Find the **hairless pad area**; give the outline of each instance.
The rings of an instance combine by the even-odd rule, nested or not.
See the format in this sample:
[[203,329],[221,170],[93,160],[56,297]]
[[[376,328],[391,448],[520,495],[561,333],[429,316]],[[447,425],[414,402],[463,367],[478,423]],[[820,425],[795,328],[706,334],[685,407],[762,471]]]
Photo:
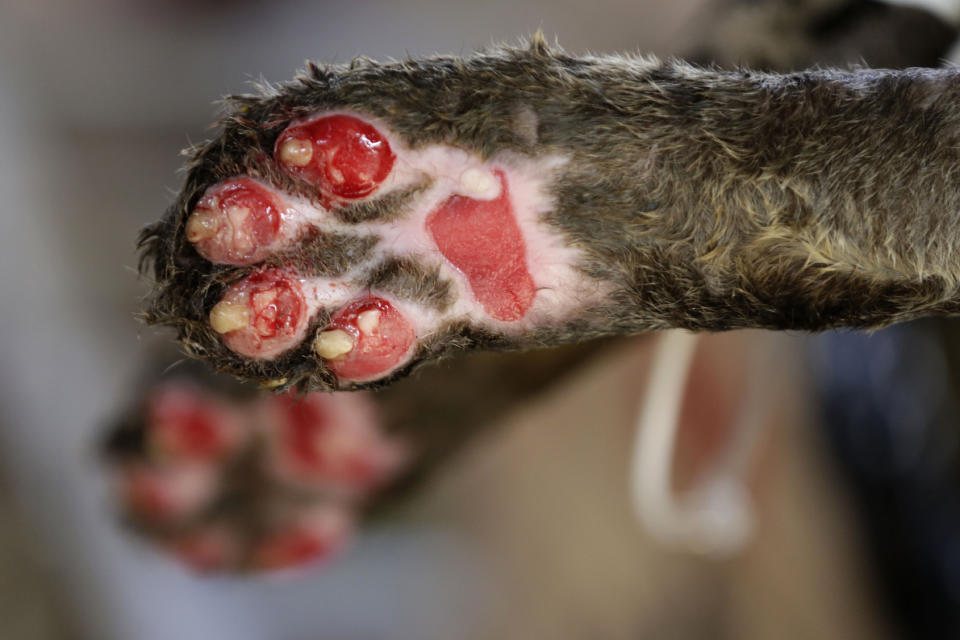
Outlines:
[[216,487],[216,480],[212,471],[204,465],[192,464],[180,464],[157,466],[135,463],[127,466],[119,480],[121,493],[126,503],[139,517],[149,520],[185,517],[196,512],[213,497]]
[[[416,336],[410,322],[386,300],[374,296],[352,302],[333,316],[327,328],[318,335],[316,349],[319,355],[327,358],[327,365],[341,379],[358,382],[379,378],[395,368],[404,361],[410,352]],[[337,351],[330,351],[331,345],[335,346]]]
[[509,196],[507,182],[503,171],[497,170],[495,174],[501,185],[499,196],[491,200],[479,200],[460,195],[451,196],[427,217],[426,225],[439,250],[450,263],[464,274],[475,297],[491,317],[503,321],[514,321],[522,319],[534,301],[535,285],[527,267],[525,243],[516,219]]
[[184,385],[173,385],[159,389],[151,395],[146,404],[146,421],[149,426],[147,435],[151,450],[156,452],[168,459],[191,460],[217,460],[228,454],[234,439],[230,436],[242,427],[233,413],[195,388]]
[[252,566],[257,569],[287,569],[300,566],[327,556],[338,550],[347,538],[352,527],[352,517],[343,509],[334,505],[324,505],[315,508],[312,512],[294,522],[277,528],[267,534],[252,551]]
[[353,489],[366,490],[386,478],[400,459],[394,448],[384,441],[380,433],[375,409],[369,398],[360,394],[313,394],[303,395],[289,393],[271,398],[273,433],[271,444],[277,458],[276,466],[285,478],[303,482],[331,483]]
[[253,274],[231,285],[220,302],[215,305],[210,314],[210,322],[213,329],[222,335],[224,343],[236,353],[253,358],[269,359],[292,347],[301,339],[306,323],[306,306],[300,284],[288,274],[278,269],[268,269]]
[[350,199],[360,198],[369,195],[387,178],[393,166],[395,157],[388,142],[375,127],[353,116],[338,114],[321,117],[291,126],[280,135],[275,145],[275,159],[289,172],[315,185],[329,195]]
[[203,196],[187,221],[185,231],[186,237],[203,257],[215,263],[237,265],[251,264],[265,258],[269,252],[269,247],[279,232],[282,215],[273,193],[252,179],[238,178],[212,187]]
[[201,572],[240,572],[297,567],[332,556],[347,541],[353,525],[375,490],[389,482],[410,459],[402,439],[385,434],[373,396],[363,393],[320,393],[248,394],[241,386],[188,369],[151,387],[114,428],[104,443],[116,494],[124,518],[141,534],[188,566]]

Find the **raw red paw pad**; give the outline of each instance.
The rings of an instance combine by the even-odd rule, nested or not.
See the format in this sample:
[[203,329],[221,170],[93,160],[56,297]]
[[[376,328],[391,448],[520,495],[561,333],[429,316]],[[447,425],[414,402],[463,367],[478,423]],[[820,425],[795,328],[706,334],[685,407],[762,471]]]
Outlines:
[[407,446],[383,432],[372,396],[365,393],[249,395],[238,387],[228,393],[221,380],[214,391],[200,378],[196,383],[173,379],[153,388],[108,442],[118,500],[129,523],[182,563],[199,572],[258,571],[309,566],[329,558],[346,543],[366,500],[398,472],[409,459]]
[[328,195],[349,199],[361,198],[370,194],[387,178],[394,164],[395,156],[386,138],[373,126],[353,116],[339,114],[321,117],[290,126],[278,138],[274,151],[277,162],[289,172],[316,186]]
[[[563,326],[593,302],[603,303],[607,291],[581,272],[582,250],[550,223],[557,204],[553,181],[570,159],[526,140],[537,153],[524,154],[514,147],[488,148],[471,134],[459,145],[456,134],[440,127],[412,133],[389,105],[372,108],[293,101],[262,111],[241,111],[226,119],[222,138],[197,148],[187,187],[164,221],[143,231],[144,262],[153,262],[157,285],[150,301],[149,321],[175,326],[190,355],[208,358],[220,369],[263,384],[309,390],[350,390],[385,385],[427,361],[462,348],[511,348],[529,344],[537,325]],[[519,128],[537,133],[537,113],[526,107]]]
[[328,484],[359,491],[366,491],[381,484],[395,472],[405,459],[403,448],[383,436],[379,430],[376,411],[369,397],[361,394],[347,394],[333,395],[317,393],[304,396],[289,393],[270,398],[270,443],[273,470],[281,479],[299,484]]
[[315,344],[316,353],[326,359],[327,366],[341,379],[353,381],[364,381],[381,377],[396,367],[408,357],[415,340],[415,332],[409,321],[385,299],[374,297],[368,297],[349,304],[334,315],[327,328],[318,335]]
[[164,458],[180,460],[220,460],[233,449],[243,431],[240,418],[230,409],[195,387],[184,385],[169,385],[156,390],[147,401],[146,413],[147,436],[149,449]]
[[252,568],[259,570],[276,570],[297,568],[323,560],[342,548],[348,538],[352,528],[352,518],[346,510],[331,505],[317,508],[294,522],[279,526],[262,537],[253,550],[251,560]]
[[476,299],[490,316],[498,320],[513,321],[522,319],[532,305],[535,294],[535,286],[527,266],[525,242],[517,222],[509,196],[507,183],[503,171],[496,171],[495,175],[500,184],[500,194],[491,200],[481,200],[459,195],[451,196],[427,217],[426,225],[439,250],[452,265],[464,274]]
[[211,469],[205,465],[185,464],[158,466],[151,466],[143,464],[133,464],[126,467],[120,478],[119,490],[126,505],[138,518],[149,521],[173,520],[186,518],[210,502],[217,488],[215,476]]
[[296,345],[302,338],[307,322],[306,305],[300,283],[290,275],[278,269],[270,269],[258,272],[230,285],[219,303],[214,306],[210,314],[211,327],[222,336],[224,343],[236,353],[253,358],[269,359]]
[[172,537],[166,544],[171,553],[190,568],[200,573],[205,573],[225,570],[238,561],[240,552],[240,541],[237,535],[226,527],[208,526]]
[[204,258],[216,263],[238,265],[252,264],[267,257],[280,229],[283,216],[282,207],[277,198],[271,191],[249,178],[238,178],[213,187],[206,192],[187,221],[185,230],[186,238]]

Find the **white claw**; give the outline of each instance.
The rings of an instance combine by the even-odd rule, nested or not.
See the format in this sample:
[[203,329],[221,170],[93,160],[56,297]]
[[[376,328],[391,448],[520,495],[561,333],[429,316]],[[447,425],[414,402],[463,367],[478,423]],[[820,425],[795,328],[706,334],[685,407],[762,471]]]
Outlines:
[[279,152],[281,162],[285,164],[300,167],[304,167],[311,161],[313,153],[313,148],[310,141],[296,138],[291,138],[286,140],[281,144]]
[[478,168],[471,168],[466,170],[461,174],[459,186],[464,195],[477,199],[490,200],[496,198],[499,194],[499,183],[495,176],[489,171]]
[[210,313],[209,319],[212,328],[218,333],[225,334],[235,330],[244,328],[249,325],[249,313],[245,304],[241,303],[225,301],[221,301],[214,306]]
[[344,355],[350,352],[354,347],[353,338],[346,332],[339,329],[334,329],[320,332],[315,340],[314,347],[315,351],[321,358],[328,359],[336,358]]
[[212,237],[216,234],[218,228],[217,215],[211,210],[203,208],[194,211],[188,219],[185,230],[187,240],[193,243]]
[[380,320],[380,311],[376,309],[370,309],[361,313],[357,317],[356,325],[362,333],[369,335],[374,333],[378,329]]

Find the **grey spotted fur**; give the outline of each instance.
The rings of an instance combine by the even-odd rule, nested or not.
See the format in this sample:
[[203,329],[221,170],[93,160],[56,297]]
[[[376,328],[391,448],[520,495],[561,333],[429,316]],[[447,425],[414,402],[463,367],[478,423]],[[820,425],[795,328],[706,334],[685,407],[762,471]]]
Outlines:
[[[457,323],[423,343],[412,367],[463,348],[523,348],[673,327],[704,330],[756,327],[815,331],[840,326],[874,328],[924,315],[956,313],[960,308],[960,191],[957,187],[960,70],[819,70],[782,75],[697,68],[681,62],[622,56],[572,57],[536,38],[524,49],[503,48],[466,58],[446,57],[387,63],[357,60],[346,66],[310,66],[292,83],[229,99],[220,136],[193,150],[184,189],[163,220],[145,230],[140,242],[157,284],[145,316],[149,322],[173,325],[190,354],[211,358],[220,369],[280,386],[335,388],[337,379],[303,346],[273,362],[254,362],[227,351],[207,325],[207,315],[227,284],[248,270],[211,265],[199,257],[182,235],[187,216],[207,186],[237,174],[256,175],[280,188],[310,196],[307,189],[275,168],[269,153],[277,136],[291,120],[319,110],[345,108],[382,118],[413,147],[436,143],[453,144],[488,157],[503,151],[534,156],[554,152],[571,158],[550,180],[556,207],[545,219],[585,254],[580,270],[614,289],[609,302],[562,324],[543,327],[519,339]],[[402,277],[378,281],[396,284],[393,294],[434,305],[446,289],[436,273],[407,266]],[[351,264],[351,256],[334,252],[299,262],[306,271],[325,272]],[[393,214],[390,197],[363,207],[363,220]]]

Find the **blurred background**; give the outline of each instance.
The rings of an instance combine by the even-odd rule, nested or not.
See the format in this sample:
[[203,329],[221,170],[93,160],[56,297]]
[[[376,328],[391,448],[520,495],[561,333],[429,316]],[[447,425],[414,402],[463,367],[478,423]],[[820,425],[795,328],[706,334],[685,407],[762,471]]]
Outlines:
[[[165,209],[179,185],[179,150],[210,135],[220,96],[250,90],[250,80],[286,81],[306,59],[344,62],[359,54],[381,60],[439,53],[464,54],[495,42],[513,43],[539,29],[573,53],[631,51],[785,70],[816,64],[939,65],[952,49],[957,16],[948,1],[931,8],[862,1],[691,0],[506,2],[239,0],[0,0],[0,319],[0,637],[13,639],[236,640],[567,638],[960,638],[960,468],[957,451],[958,334],[954,322],[916,323],[868,336],[839,333],[816,337],[736,332],[699,341],[683,401],[676,459],[678,485],[693,483],[730,440],[745,399],[763,396],[766,409],[743,476],[753,508],[752,537],[723,556],[699,553],[652,533],[635,515],[628,481],[637,415],[653,368],[653,337],[589,345],[556,367],[529,359],[539,384],[497,389],[497,376],[484,377],[485,392],[506,398],[486,413],[480,395],[449,392],[480,436],[452,454],[406,498],[405,507],[358,534],[349,549],[329,564],[293,575],[233,578],[196,576],[119,527],[97,447],[105,430],[130,404],[146,369],[171,336],[144,327],[134,318],[146,285],[136,277],[135,234]],[[412,395],[437,393],[428,373],[408,383]],[[476,370],[496,370],[494,361],[477,361]]]

